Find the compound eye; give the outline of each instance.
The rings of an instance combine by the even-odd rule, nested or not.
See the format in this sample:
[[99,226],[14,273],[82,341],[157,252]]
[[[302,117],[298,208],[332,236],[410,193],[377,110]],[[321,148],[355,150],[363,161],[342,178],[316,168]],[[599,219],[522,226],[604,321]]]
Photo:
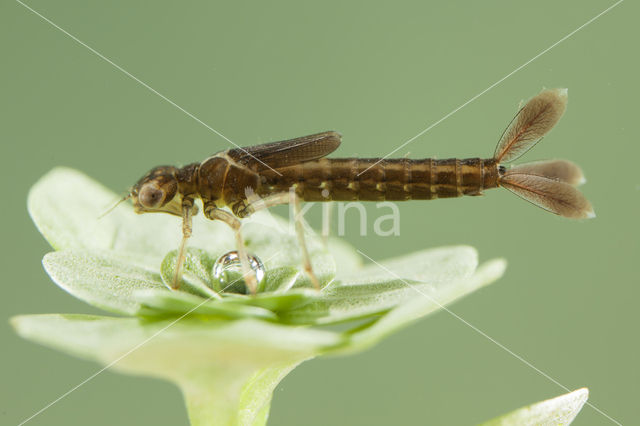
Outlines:
[[138,195],[138,199],[140,203],[143,207],[148,208],[157,208],[161,205],[164,200],[165,196],[165,192],[159,188],[154,184],[149,183],[142,186],[140,190]]

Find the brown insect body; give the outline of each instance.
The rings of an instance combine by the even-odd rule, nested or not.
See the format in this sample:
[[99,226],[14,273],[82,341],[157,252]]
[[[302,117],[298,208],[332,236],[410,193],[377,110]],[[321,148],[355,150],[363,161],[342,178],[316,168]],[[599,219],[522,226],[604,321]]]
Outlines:
[[[343,159],[323,158],[273,170],[267,169],[260,172],[238,164],[224,152],[207,159],[200,164],[194,163],[179,169],[167,166],[155,169],[146,179],[155,179],[161,185],[175,186],[169,176],[175,176],[175,183],[181,196],[193,196],[201,198],[206,205],[212,204],[219,208],[228,207],[239,216],[243,216],[242,210],[248,203],[246,193],[254,193],[261,197],[280,192],[288,192],[293,186],[297,195],[304,201],[401,201],[459,197],[465,195],[482,195],[484,190],[498,187],[499,168],[496,160],[475,158],[465,159],[370,159],[348,158]],[[181,214],[176,208],[169,213]]]
[[485,160],[479,158],[461,159],[369,159],[349,158],[341,159],[323,158],[280,169],[276,171],[266,170],[261,173],[262,182],[257,192],[261,196],[278,191],[286,191],[293,186],[303,201],[403,201],[458,197],[464,195],[479,195],[486,189],[497,187],[498,169],[497,164],[493,159]]
[[[238,148],[218,153],[200,163],[191,164],[181,168],[166,166],[154,168],[132,188],[129,197],[133,198],[136,212],[165,212],[183,217],[183,237],[176,276],[180,269],[186,241],[191,232],[191,217],[196,211],[194,198],[202,199],[205,217],[226,222],[236,231],[238,245],[242,246],[238,219],[256,212],[255,199],[263,200],[261,208],[291,202],[297,205],[299,201],[406,201],[481,195],[484,190],[502,186],[542,208],[562,216],[573,218],[587,218],[595,216],[590,204],[575,187],[585,181],[578,166],[566,160],[543,161],[516,166],[509,169],[502,165],[518,158],[536,144],[559,120],[566,108],[567,94],[565,89],[544,90],[524,106],[508,126],[497,145],[493,159],[392,159],[324,158],[340,146],[341,134],[332,131],[245,148]],[[298,226],[298,236],[301,242],[306,270],[316,285],[304,244],[303,228]],[[244,269],[248,270],[246,255],[240,254]],[[224,207],[230,208],[234,216],[225,211]]]

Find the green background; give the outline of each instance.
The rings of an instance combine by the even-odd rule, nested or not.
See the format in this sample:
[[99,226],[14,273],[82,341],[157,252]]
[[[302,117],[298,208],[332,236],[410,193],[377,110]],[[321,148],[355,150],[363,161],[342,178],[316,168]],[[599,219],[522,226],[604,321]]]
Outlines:
[[[204,2],[56,1],[30,0],[30,6],[238,144],[246,146],[335,128],[344,134],[337,156],[380,156],[386,154],[613,4],[609,1],[365,2]],[[599,216],[591,221],[569,221],[543,212],[503,190],[489,191],[485,197],[401,204],[401,234],[397,237],[376,237],[371,230],[380,210],[369,206],[368,237],[359,237],[355,211],[345,238],[376,260],[427,247],[467,243],[478,248],[482,260],[503,255],[510,263],[501,281],[453,306],[455,313],[570,389],[589,386],[591,403],[622,423],[632,424],[637,417],[638,369],[638,225],[640,182],[637,171],[638,7],[628,0],[511,76],[397,153],[415,158],[491,156],[495,142],[521,102],[545,87],[569,87],[570,101],[564,120],[524,159],[569,158],[582,166],[589,180],[583,188]],[[17,424],[95,372],[98,366],[19,339],[8,326],[8,317],[22,313],[67,312],[98,313],[53,285],[39,263],[50,249],[28,218],[25,201],[29,187],[53,166],[64,165],[79,168],[116,191],[123,191],[153,165],[189,163],[231,145],[16,2],[4,1],[0,6],[1,79],[0,112],[2,207],[2,294],[0,424]],[[351,357],[322,359],[304,364],[283,381],[275,393],[270,425],[472,424],[531,402],[558,395],[566,391],[444,311],[393,336],[368,352]],[[178,389],[168,383],[104,372],[31,421],[30,425],[105,424],[186,424],[186,414]],[[588,406],[575,424],[614,424]]]

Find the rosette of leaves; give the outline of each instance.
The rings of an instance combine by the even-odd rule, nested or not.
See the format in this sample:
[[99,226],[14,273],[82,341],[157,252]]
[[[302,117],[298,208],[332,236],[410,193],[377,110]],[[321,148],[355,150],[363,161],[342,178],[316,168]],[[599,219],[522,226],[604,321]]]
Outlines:
[[[299,363],[321,355],[355,353],[376,344],[386,336],[501,277],[506,263],[499,259],[479,265],[474,248],[463,246],[426,250],[364,267],[356,250],[337,240],[330,240],[327,246],[314,235],[307,238],[314,269],[322,285],[320,292],[312,288],[308,279],[300,270],[300,257],[295,234],[289,223],[263,212],[246,221],[242,230],[249,252],[261,258],[266,271],[257,295],[245,295],[231,277],[216,277],[212,270],[217,258],[234,248],[234,238],[226,225],[195,217],[180,291],[171,291],[167,285],[173,277],[177,243],[180,238],[180,218],[162,214],[137,216],[129,205],[121,204],[105,217],[98,217],[118,196],[80,172],[58,167],[39,180],[29,194],[28,209],[37,227],[55,250],[45,256],[42,263],[55,284],[76,297],[113,315],[105,316],[53,314],[17,316],[11,321],[20,336],[83,358],[91,359],[115,371],[167,379],[178,385],[183,392],[192,425],[266,425],[274,387]],[[325,327],[340,323],[341,327]]]

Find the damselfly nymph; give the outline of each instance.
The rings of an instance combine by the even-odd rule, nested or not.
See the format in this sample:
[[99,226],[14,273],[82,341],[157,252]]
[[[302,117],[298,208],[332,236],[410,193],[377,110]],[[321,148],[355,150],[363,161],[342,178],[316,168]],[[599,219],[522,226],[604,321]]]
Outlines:
[[[251,269],[241,232],[241,219],[262,209],[281,204],[292,203],[295,211],[299,211],[301,201],[407,201],[482,195],[488,189],[503,187],[536,205],[555,214],[570,218],[590,218],[595,216],[591,205],[575,187],[585,181],[579,166],[565,160],[548,160],[508,167],[504,165],[517,159],[544,137],[560,119],[566,108],[567,89],[544,90],[525,104],[504,131],[491,158],[442,159],[325,158],[339,147],[342,135],[333,131],[277,142],[219,152],[201,162],[182,167],[162,166],[152,169],[132,187],[127,198],[132,198],[136,213],[161,212],[181,216],[183,237],[179,249],[173,289],[179,288],[186,244],[192,232],[192,216],[198,212],[194,202],[198,197],[202,202],[204,215],[209,219],[222,221],[234,229],[238,254],[249,292],[255,293],[258,284]],[[301,250],[304,269],[315,287],[319,289],[319,283],[313,272],[306,247],[302,223],[296,220],[296,230]]]

